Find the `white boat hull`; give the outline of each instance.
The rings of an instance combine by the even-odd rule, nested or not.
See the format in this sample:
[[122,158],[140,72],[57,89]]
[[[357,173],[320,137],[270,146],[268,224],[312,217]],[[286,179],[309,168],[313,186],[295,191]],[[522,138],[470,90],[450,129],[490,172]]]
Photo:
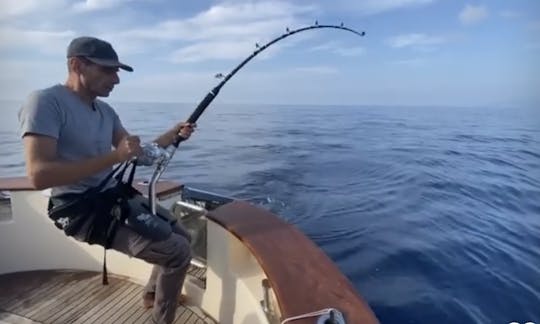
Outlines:
[[[90,245],[65,236],[63,232],[56,228],[45,213],[49,198],[42,191],[13,191],[11,195],[12,218],[0,222],[0,240],[3,247],[0,253],[0,274],[37,270],[58,269],[71,269],[101,271],[103,264],[103,247],[96,245]],[[220,323],[269,323],[260,305],[263,295],[261,281],[265,278],[264,273],[251,253],[236,237],[214,222],[208,219],[206,288],[202,288],[194,278],[187,277],[183,292],[188,295],[190,303],[201,308],[210,316]],[[110,273],[127,277],[134,282],[144,285],[151,272],[151,265],[143,261],[112,250],[107,250],[107,269]],[[168,206],[180,197],[174,196],[162,203]]]

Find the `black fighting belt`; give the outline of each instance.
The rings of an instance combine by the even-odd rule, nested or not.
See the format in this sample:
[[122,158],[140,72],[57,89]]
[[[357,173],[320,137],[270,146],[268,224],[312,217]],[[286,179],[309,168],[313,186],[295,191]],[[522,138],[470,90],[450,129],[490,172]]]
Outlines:
[[[159,241],[167,239],[171,234],[176,221],[165,208],[157,205],[157,215],[152,214],[148,199],[132,186],[136,165],[136,161],[126,162],[116,167],[97,187],[93,187],[80,194],[66,194],[49,198],[48,215],[53,221],[57,228],[62,229],[67,236],[72,236],[76,234],[83,234],[84,239],[87,243],[100,245],[107,249],[111,247],[119,225],[123,224],[142,236],[153,241]],[[113,177],[118,181],[113,187],[103,190]],[[124,175],[126,170],[131,164],[131,168],[128,180],[124,182]],[[105,257],[104,258],[104,284],[107,284]],[[84,227],[86,233],[79,233]]]

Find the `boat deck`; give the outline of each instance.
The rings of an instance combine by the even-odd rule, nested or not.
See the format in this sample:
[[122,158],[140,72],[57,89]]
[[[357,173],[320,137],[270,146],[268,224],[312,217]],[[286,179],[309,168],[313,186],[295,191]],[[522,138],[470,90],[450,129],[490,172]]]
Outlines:
[[[141,304],[143,287],[119,276],[108,274],[109,285],[102,285],[102,276],[101,272],[70,270],[43,270],[0,275],[0,324],[33,324],[37,323],[46,324],[51,323],[60,324],[67,323],[80,324],[84,323],[91,324],[124,323],[135,324],[150,323],[151,310],[144,309]],[[217,324],[214,320],[205,315],[199,308],[180,305],[177,310],[175,323]],[[196,275],[200,279],[204,279],[204,271],[192,267],[189,274]]]

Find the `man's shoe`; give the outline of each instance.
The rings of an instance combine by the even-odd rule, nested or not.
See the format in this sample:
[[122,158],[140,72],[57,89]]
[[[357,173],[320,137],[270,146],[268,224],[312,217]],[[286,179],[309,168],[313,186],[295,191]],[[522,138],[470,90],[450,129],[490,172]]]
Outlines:
[[[145,309],[149,309],[153,307],[154,306],[155,294],[154,292],[145,292],[143,296],[143,306]],[[188,301],[188,297],[186,295],[182,294],[178,297],[178,304],[184,304]]]
[[143,306],[145,309],[149,309],[153,307],[155,297],[155,293],[153,292],[145,292],[143,296]]

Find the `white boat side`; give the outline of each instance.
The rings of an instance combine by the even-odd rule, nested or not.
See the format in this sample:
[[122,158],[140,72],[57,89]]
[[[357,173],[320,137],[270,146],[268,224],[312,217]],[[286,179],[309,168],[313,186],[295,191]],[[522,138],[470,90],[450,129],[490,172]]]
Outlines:
[[[237,202],[225,205],[222,213],[220,207],[207,216],[206,286],[188,277],[184,286],[184,292],[192,303],[218,322],[225,324],[240,324],[279,323],[286,318],[307,312],[306,305],[313,311],[326,307],[335,307],[344,312],[348,323],[377,323],[377,319],[367,305],[341,273],[327,273],[325,279],[331,280],[338,275],[338,291],[345,292],[337,295],[331,291],[323,301],[312,293],[325,294],[325,284],[316,286],[319,291],[309,291],[310,287],[302,286],[302,279],[297,281],[297,288],[289,276],[310,277],[303,270],[313,266],[300,260],[293,263],[296,268],[287,267],[286,261],[295,258],[298,254],[282,255],[281,271],[258,240],[250,236],[256,223],[248,223],[248,228],[243,229],[235,224],[235,215],[253,211],[257,208],[244,203]],[[70,269],[101,271],[103,264],[103,247],[82,243],[66,236],[52,224],[46,213],[48,197],[43,191],[32,190],[26,183],[24,178],[6,181],[0,180],[0,190],[9,191],[11,214],[0,220],[0,275],[33,270]],[[151,271],[151,264],[108,249],[107,254],[107,268],[110,273],[126,277],[133,282],[144,285]],[[168,188],[167,197],[159,202],[162,206],[169,208],[181,199],[180,192]],[[292,301],[286,296],[295,294],[301,291],[302,301]],[[294,323],[315,323],[313,319],[294,321]],[[322,251],[316,248],[314,254],[319,260]],[[260,230],[264,231],[269,224],[262,222]],[[331,301],[334,295],[335,302],[322,305],[317,303]],[[300,240],[304,240],[314,245],[307,237],[301,235]],[[324,264],[332,261],[323,258],[320,262]],[[337,272],[337,268],[331,263],[330,268]],[[265,217],[271,213],[261,211]],[[283,221],[276,220],[277,227]],[[299,303],[298,307],[290,303]]]

